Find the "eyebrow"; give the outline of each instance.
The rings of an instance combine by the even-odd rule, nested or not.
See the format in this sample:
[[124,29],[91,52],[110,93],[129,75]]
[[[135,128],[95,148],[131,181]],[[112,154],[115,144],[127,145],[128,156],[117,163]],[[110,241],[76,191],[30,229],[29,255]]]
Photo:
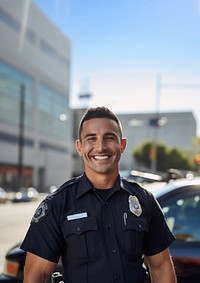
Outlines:
[[117,137],[117,135],[116,134],[112,132],[109,132],[104,135],[106,136],[112,136]]
[[88,133],[90,134],[85,134],[87,135],[83,136],[84,139],[88,137],[96,136],[96,134],[94,133]]

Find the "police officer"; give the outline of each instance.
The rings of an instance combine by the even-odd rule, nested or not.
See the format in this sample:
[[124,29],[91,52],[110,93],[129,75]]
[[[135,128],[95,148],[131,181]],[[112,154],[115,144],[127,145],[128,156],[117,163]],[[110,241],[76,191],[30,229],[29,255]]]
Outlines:
[[119,160],[126,147],[127,141],[122,135],[122,130],[120,122],[115,114],[105,107],[89,108],[82,119],[79,130],[79,138],[76,142],[76,147],[79,154],[83,159],[86,170],[82,176],[69,180],[54,193],[46,198],[39,206],[32,219],[30,227],[22,244],[21,248],[27,252],[24,274],[24,283],[42,283],[47,282],[49,277],[54,270],[58,261],[61,257],[64,270],[64,282],[72,283],[145,283],[147,271],[144,262],[144,256],[147,263],[152,283],[176,283],[174,269],[168,249],[174,238],[167,226],[160,208],[152,194],[134,183],[122,179],[119,174]]

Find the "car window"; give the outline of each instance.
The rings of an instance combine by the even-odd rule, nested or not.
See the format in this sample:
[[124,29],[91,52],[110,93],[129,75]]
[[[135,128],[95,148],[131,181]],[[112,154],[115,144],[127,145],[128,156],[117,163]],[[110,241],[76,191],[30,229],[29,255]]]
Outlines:
[[167,223],[169,227],[175,236],[177,240],[190,241],[200,241],[200,194],[197,192],[189,193],[182,193],[178,195],[172,197],[165,201],[161,204]]

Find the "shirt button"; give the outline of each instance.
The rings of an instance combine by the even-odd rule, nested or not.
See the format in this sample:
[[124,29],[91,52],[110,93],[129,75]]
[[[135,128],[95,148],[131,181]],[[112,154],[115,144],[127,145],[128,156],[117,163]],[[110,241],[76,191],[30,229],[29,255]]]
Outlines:
[[119,280],[120,279],[120,275],[115,275],[114,278],[115,280]]
[[79,226],[77,229],[77,231],[78,233],[81,229]]
[[112,249],[112,253],[114,254],[118,252],[117,251],[116,249]]
[[110,230],[112,226],[113,225],[109,224],[106,226],[106,230]]

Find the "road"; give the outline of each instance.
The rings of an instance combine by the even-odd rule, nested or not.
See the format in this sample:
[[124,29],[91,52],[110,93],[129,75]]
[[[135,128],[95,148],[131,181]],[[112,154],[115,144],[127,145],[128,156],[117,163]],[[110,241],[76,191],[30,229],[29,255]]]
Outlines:
[[42,198],[44,198],[44,195],[41,195],[38,201],[27,203],[13,203],[1,204],[0,207],[0,273],[3,271],[4,257],[9,248],[22,241],[29,226],[30,221],[34,213],[34,212]]

